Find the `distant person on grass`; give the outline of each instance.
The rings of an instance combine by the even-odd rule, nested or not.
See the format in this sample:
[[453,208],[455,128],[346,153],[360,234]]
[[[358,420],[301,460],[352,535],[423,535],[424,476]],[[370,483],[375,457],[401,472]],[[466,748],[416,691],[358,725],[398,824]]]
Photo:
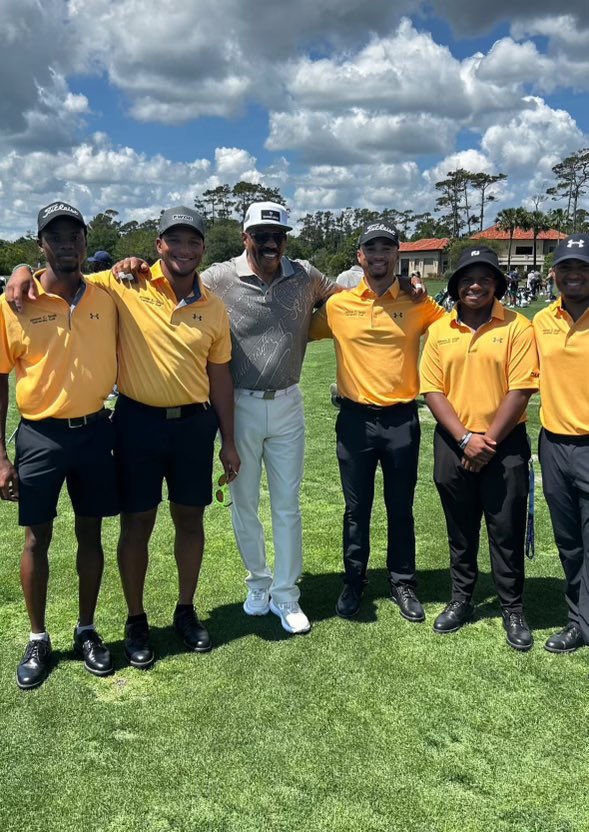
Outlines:
[[[178,571],[179,595],[172,624],[189,651],[206,652],[212,648],[210,635],[194,609],[194,600],[204,549],[203,511],[211,501],[214,440],[219,427],[222,440],[220,456],[228,481],[238,474],[240,464],[233,437],[233,388],[229,367],[231,346],[227,314],[224,304],[203,286],[197,270],[205,250],[204,221],[196,211],[179,205],[162,213],[156,245],[160,258],[146,274],[133,281],[119,281],[109,270],[90,276],[115,302],[120,317],[119,394],[114,415],[117,466],[121,489],[121,532],[118,549],[118,561],[128,612],[124,641],[125,656],[133,667],[148,668],[155,658],[143,603],[144,587],[148,563],[148,546],[162,497],[162,482],[167,481],[171,517],[175,527],[174,552]],[[28,287],[26,270],[17,283],[12,279],[16,301]]]
[[540,359],[541,431],[539,441],[539,457],[542,468],[543,490],[549,509],[555,538],[565,578],[565,596],[568,608],[568,624],[546,641],[545,648],[552,653],[567,653],[589,644],[589,235],[576,233],[559,243],[554,253],[554,275],[560,298],[536,314],[533,323]]
[[493,577],[500,601],[508,645],[523,652],[532,646],[532,636],[523,614],[524,554],[529,482],[528,465],[530,450],[525,428],[527,402],[538,387],[538,360],[531,323],[523,315],[507,309],[499,302],[508,287],[493,250],[478,246],[464,251],[448,284],[448,291],[457,304],[451,314],[430,326],[420,365],[421,391],[438,424],[434,436],[434,480],[442,502],[450,544],[452,599],[433,624],[436,634],[453,633],[469,621],[474,613],[472,598],[478,573],[477,560],[481,520],[484,515],[487,528]]
[[[31,627],[30,639],[15,678],[20,689],[35,688],[44,680],[50,667],[51,645],[45,618],[49,570],[48,554],[59,495],[65,480],[74,511],[79,583],[79,619],[74,631],[74,650],[91,673],[102,676],[113,671],[111,656],[94,627],[94,614],[102,576],[104,559],[101,543],[101,517],[118,514],[119,504],[113,450],[115,439],[113,426],[103,404],[117,377],[117,310],[109,295],[86,281],[80,269],[86,257],[86,226],[80,211],[60,201],[42,209],[38,216],[38,240],[48,266],[32,277],[39,298],[33,302],[26,299],[19,315],[11,310],[4,295],[0,301],[0,494],[3,499],[18,502],[19,524],[25,527],[25,544],[21,561],[21,581]],[[16,458],[14,466],[7,456],[5,433],[8,404],[8,373],[16,370],[16,399],[21,418],[16,440]]]
[[334,338],[337,368],[337,386],[341,399],[341,408],[336,421],[337,455],[345,502],[343,536],[344,587],[336,603],[336,613],[345,619],[354,616],[360,609],[370,551],[370,523],[377,465],[381,464],[388,525],[387,566],[392,600],[398,605],[402,616],[412,622],[423,622],[425,614],[415,592],[417,586],[413,508],[420,440],[420,428],[415,399],[419,391],[418,362],[420,339],[430,325],[446,313],[431,297],[417,304],[400,291],[399,281],[395,276],[400,242],[396,229],[383,221],[365,225],[359,238],[358,257],[364,275],[357,287],[333,296],[314,316],[310,331],[310,339]]

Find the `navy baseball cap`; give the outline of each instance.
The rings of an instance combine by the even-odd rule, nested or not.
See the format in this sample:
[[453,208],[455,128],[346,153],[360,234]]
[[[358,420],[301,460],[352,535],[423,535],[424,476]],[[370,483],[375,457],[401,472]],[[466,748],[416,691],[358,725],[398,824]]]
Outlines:
[[40,210],[38,216],[38,233],[40,234],[43,229],[53,221],[61,217],[67,217],[76,221],[86,230],[86,224],[80,211],[74,207],[64,202],[53,202]]
[[112,263],[112,258],[109,253],[103,250],[100,250],[95,252],[93,256],[88,258],[88,262],[93,263],[103,263],[108,264]]
[[185,206],[178,206],[165,210],[161,216],[159,223],[159,235],[161,235],[174,226],[184,226],[189,227],[197,231],[204,240],[205,234],[205,222],[201,214],[192,209]]
[[390,240],[398,247],[399,245],[399,239],[397,229],[390,224],[383,222],[373,222],[365,225],[361,232],[358,242],[358,247],[371,240],[379,238],[384,238]]
[[589,263],[589,234],[575,233],[560,242],[555,249],[553,264],[555,266],[564,261],[574,259]]
[[487,246],[477,246],[475,245],[464,250],[461,255],[458,262],[457,268],[449,279],[447,288],[450,296],[454,301],[458,300],[457,286],[462,272],[472,265],[485,265],[491,269],[497,279],[497,285],[495,294],[498,299],[502,298],[507,288],[507,280],[504,273],[499,266],[498,257],[495,251]]

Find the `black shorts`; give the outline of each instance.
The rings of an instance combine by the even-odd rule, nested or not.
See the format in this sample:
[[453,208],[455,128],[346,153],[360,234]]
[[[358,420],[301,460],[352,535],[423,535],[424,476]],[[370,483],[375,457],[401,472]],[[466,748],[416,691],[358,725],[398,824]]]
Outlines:
[[157,506],[162,501],[162,482],[166,479],[169,500],[181,506],[202,507],[211,503],[214,442],[218,427],[217,414],[211,405],[192,405],[171,409],[180,412],[176,418],[167,418],[166,409],[150,407],[119,394],[115,408],[114,421],[116,436],[116,456],[122,511],[132,513],[147,511]]
[[101,517],[119,514],[118,484],[113,454],[114,444],[114,428],[110,418],[102,418],[90,424],[74,428],[68,426],[66,420],[21,421],[17,432],[15,465],[19,476],[19,525],[32,526],[52,521],[56,516],[58,499],[65,480],[75,514],[81,517]]

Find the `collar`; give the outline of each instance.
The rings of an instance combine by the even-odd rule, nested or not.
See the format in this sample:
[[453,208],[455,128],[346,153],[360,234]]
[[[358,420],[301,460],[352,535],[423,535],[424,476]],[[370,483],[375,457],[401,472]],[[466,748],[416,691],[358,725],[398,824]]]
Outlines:
[[[201,283],[199,273],[196,271],[194,280],[192,292],[178,304],[181,305],[189,305],[201,299],[206,299],[206,291]],[[150,268],[150,275],[149,279],[151,282],[162,279],[168,281],[162,269],[162,260],[157,260]]]
[[[238,277],[249,277],[253,276],[260,279],[252,270],[247,259],[247,253],[245,250],[241,255],[235,258],[234,262]],[[295,270],[292,262],[288,257],[283,256],[280,263],[281,277],[288,277],[294,274]]]
[[[36,286],[39,296],[44,295],[48,295],[41,282],[40,277],[46,272],[46,268],[44,268],[34,272],[32,276]],[[87,285],[86,278],[82,275],[81,283],[74,297],[73,304],[75,307],[85,292]]]
[[369,297],[384,297],[389,293],[393,299],[397,299],[400,291],[400,285],[398,280],[396,277],[391,285],[383,295],[379,296],[370,288],[366,282],[365,277],[363,276],[357,286],[349,290],[347,290],[362,298],[364,296]]

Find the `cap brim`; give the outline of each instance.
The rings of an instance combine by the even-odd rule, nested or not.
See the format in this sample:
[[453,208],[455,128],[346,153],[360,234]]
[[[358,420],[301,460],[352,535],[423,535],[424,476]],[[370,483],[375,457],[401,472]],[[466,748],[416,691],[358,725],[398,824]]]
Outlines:
[[399,246],[399,242],[398,238],[392,235],[382,231],[374,231],[362,236],[359,241],[358,245],[360,246],[372,240],[381,238],[382,239],[386,239],[398,246]]
[[589,263],[589,256],[585,255],[580,255],[577,253],[570,251],[553,261],[553,266],[559,265],[561,263],[568,260],[578,260],[585,263]]

